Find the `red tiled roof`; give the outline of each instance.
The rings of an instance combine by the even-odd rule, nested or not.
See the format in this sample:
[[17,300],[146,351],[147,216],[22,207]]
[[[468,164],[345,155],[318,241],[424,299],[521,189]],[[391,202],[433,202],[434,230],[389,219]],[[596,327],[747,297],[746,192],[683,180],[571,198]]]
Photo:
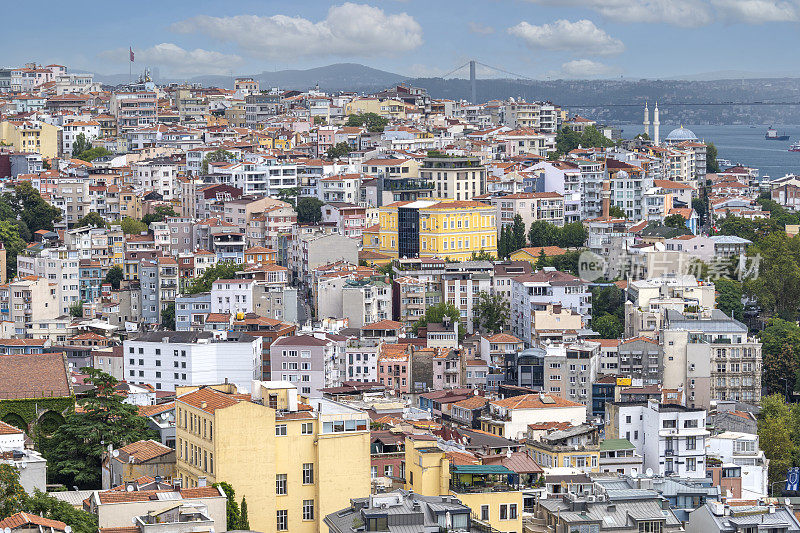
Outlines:
[[[491,404],[509,409],[540,409],[555,408],[578,407],[584,407],[583,404],[570,401],[554,395],[527,394],[499,400],[494,400]],[[552,403],[546,403],[542,401],[542,396],[552,399]]]
[[29,524],[51,528],[57,531],[64,531],[67,526],[64,522],[44,518],[34,514],[24,512],[20,512],[10,516],[0,521],[0,529],[8,528],[13,530]]
[[204,387],[192,392],[184,394],[178,397],[176,401],[184,403],[203,410],[210,413],[214,413],[216,409],[227,408],[240,402],[228,395],[210,388]]

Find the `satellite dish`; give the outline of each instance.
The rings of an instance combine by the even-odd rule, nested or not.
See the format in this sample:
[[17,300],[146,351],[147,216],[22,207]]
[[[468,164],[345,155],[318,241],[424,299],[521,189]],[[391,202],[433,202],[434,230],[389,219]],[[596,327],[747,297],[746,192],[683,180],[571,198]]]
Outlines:
[[645,472],[646,477],[650,478],[653,477],[654,473],[652,468],[647,468]]
[[133,485],[129,485],[126,487],[126,491],[131,492],[135,491]]
[[135,516],[133,516],[132,519],[131,518],[133,524],[136,524],[137,521],[137,517]]
[[11,529],[9,527],[5,527],[3,530],[3,533],[11,533]]
[[114,457],[118,457],[119,455],[119,450],[116,450],[116,449],[112,451],[112,456]]
[[73,383],[77,383],[77,378],[73,376],[71,378],[71,382]]
[[71,526],[68,525],[64,528],[64,532],[67,533],[71,533],[72,529]]

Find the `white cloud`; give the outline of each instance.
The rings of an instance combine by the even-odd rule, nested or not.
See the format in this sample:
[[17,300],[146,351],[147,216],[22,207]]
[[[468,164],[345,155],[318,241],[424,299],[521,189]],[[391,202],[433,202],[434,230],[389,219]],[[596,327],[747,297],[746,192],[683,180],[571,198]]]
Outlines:
[[476,34],[487,35],[493,34],[495,31],[494,27],[490,26],[478,22],[474,22],[470,21],[468,25],[471,32]]
[[521,39],[532,49],[565,50],[583,53],[590,55],[609,55],[621,53],[625,48],[624,44],[619,40],[612,37],[603,30],[599,28],[591,21],[584,19],[573,22],[561,19],[553,23],[536,26],[524,21],[508,29],[508,33]]
[[620,70],[616,67],[611,66],[598,62],[587,59],[576,59],[562,64],[560,74],[568,78],[575,78],[582,79],[609,76],[619,74]]
[[[224,74],[228,74],[231,67],[236,67],[242,63],[242,58],[234,54],[227,54],[198,48],[193,50],[186,50],[173,43],[161,43],[150,48],[134,50],[136,62],[152,66],[163,67],[173,75]],[[98,55],[108,60],[126,62],[128,58],[128,49],[116,49],[102,52]]]
[[541,5],[568,6],[584,7],[595,11],[607,18],[616,22],[638,23],[642,22],[670,24],[685,27],[698,27],[711,23],[713,17],[709,6],[705,0],[527,0]]
[[236,43],[252,56],[268,58],[294,58],[308,56],[373,56],[418,48],[423,42],[421,25],[407,13],[386,14],[382,9],[362,4],[346,3],[330,8],[325,19],[315,22],[301,17],[245,15],[222,17],[199,15],[172,25],[172,30],[181,33],[201,33],[217,40]]
[[798,20],[800,13],[796,2],[769,0],[710,0],[718,12],[725,20],[753,24],[769,22],[782,22]]

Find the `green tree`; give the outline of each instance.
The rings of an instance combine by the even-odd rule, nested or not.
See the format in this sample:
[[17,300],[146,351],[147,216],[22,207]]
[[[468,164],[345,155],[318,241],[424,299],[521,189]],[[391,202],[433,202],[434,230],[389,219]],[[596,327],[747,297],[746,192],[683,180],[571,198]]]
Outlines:
[[19,482],[19,475],[16,469],[8,464],[4,463],[0,465],[0,519],[7,517],[14,514],[25,510],[25,504],[27,500],[27,495],[24,489]]
[[680,214],[674,214],[668,216],[664,218],[664,225],[668,227],[681,228],[685,227],[686,221],[685,217]]
[[560,130],[556,136],[556,145],[557,153],[562,154],[567,154],[580,146],[582,142],[582,138],[581,134],[576,132],[566,125]]
[[79,300],[70,305],[69,312],[72,317],[79,318],[83,318],[83,301]]
[[616,205],[612,205],[609,210],[609,214],[612,218],[616,218],[627,219],[627,215],[624,210],[620,207]]
[[494,255],[482,249],[478,252],[472,252],[470,259],[472,261],[493,261],[497,258]]
[[148,231],[148,225],[138,219],[131,217],[124,217],[121,222],[120,226],[124,234],[129,235],[137,235]]
[[706,154],[706,171],[709,173],[716,173],[720,172],[720,168],[717,160],[718,152],[716,146],[712,143],[707,143]]
[[19,225],[13,221],[9,220],[0,220],[0,241],[3,245],[6,251],[7,271],[7,276],[9,280],[16,274],[17,266],[17,257],[26,247],[26,242],[21,238]]
[[331,160],[335,159],[339,159],[347,156],[351,152],[351,148],[349,144],[345,142],[340,142],[335,145],[330,147],[326,152],[326,156]]
[[241,512],[235,498],[235,492],[231,485],[226,482],[220,482],[211,485],[216,488],[221,488],[226,495],[227,500],[226,504],[227,524],[227,528],[230,530],[237,530],[240,523],[241,517]]
[[697,212],[701,224],[704,224],[706,220],[708,208],[708,201],[704,190],[701,190],[701,194],[699,198],[693,198],[691,205],[695,212]]
[[222,148],[220,148],[206,154],[201,164],[201,171],[204,175],[209,173],[209,163],[234,161],[236,159],[236,155]]
[[165,330],[175,331],[176,327],[175,320],[175,303],[170,301],[161,312],[161,324]]
[[759,272],[757,277],[745,281],[745,289],[748,294],[755,297],[764,311],[776,314],[780,317],[789,320],[796,319],[800,297],[800,239],[796,238],[789,239],[784,232],[777,232],[768,235],[761,240],[754,252],[760,254]]
[[512,228],[513,232],[514,252],[525,247],[527,242],[525,225],[522,218],[520,214],[516,214],[513,220],[513,224]]
[[73,533],[96,533],[98,530],[98,520],[97,515],[78,509],[66,502],[55,498],[37,489],[32,496],[28,497],[25,504],[25,511],[34,514],[47,518],[64,522],[72,528]]
[[316,125],[325,125],[326,121],[325,117],[319,116],[315,116],[313,120],[313,124]]
[[238,525],[238,529],[244,531],[249,531],[250,529],[248,513],[246,498],[243,496],[240,509],[241,509],[239,522]]
[[509,255],[509,249],[508,226],[503,225],[500,230],[497,242],[498,254],[498,259],[506,259]]
[[386,125],[388,125],[389,120],[374,113],[363,113],[361,114],[357,114],[349,115],[346,125],[349,126],[360,127],[365,126],[369,132],[383,132]]
[[99,146],[97,147],[90,147],[89,149],[85,150],[78,155],[76,158],[85,161],[90,162],[101,157],[112,155],[106,148]]
[[80,371],[87,375],[86,382],[92,386],[79,402],[80,409],[68,414],[64,422],[60,425],[51,438],[41,437],[38,443],[48,462],[48,475],[57,481],[69,486],[77,485],[82,488],[93,488],[100,485],[100,472],[101,462],[107,446],[120,447],[140,440],[155,437],[154,432],[148,429],[147,419],[138,415],[136,406],[124,403],[124,398],[113,389],[118,382],[114,377],[94,368],[84,368]]
[[716,305],[721,311],[735,319],[740,320],[743,318],[744,306],[742,301],[743,297],[743,290],[742,283],[737,280],[722,277],[714,280],[715,288],[717,293],[716,300]]
[[304,197],[299,199],[296,210],[297,212],[297,221],[301,224],[315,224],[320,222],[322,217],[322,212],[321,207],[324,205],[322,201],[316,198],[310,197]]
[[528,239],[531,245],[536,247],[553,246],[557,246],[560,244],[561,232],[559,228],[553,224],[543,221],[534,221],[530,226],[528,234]]
[[75,141],[72,146],[72,156],[75,158],[79,157],[83,152],[91,147],[91,143],[87,143],[86,137],[84,133],[79,133],[77,136]]
[[428,307],[424,315],[416,322],[412,326],[412,332],[416,335],[420,327],[425,327],[430,323],[441,323],[444,317],[448,316],[452,323],[458,323],[459,335],[461,341],[466,335],[466,330],[460,319],[460,311],[451,303],[441,302],[432,306]]
[[89,226],[99,228],[105,227],[106,223],[105,219],[97,212],[89,212],[78,220],[75,223],[73,227],[77,228]]
[[544,248],[541,248],[537,260],[535,267],[538,271],[548,266],[548,259],[544,251]]
[[104,279],[104,283],[111,283],[113,290],[118,290],[124,277],[124,273],[122,267],[115,265],[109,269]]
[[786,395],[796,387],[797,376],[800,369],[800,328],[796,323],[776,318],[771,318],[764,329],[759,334],[759,339],[762,344],[762,360],[763,376],[762,385],[768,392]]
[[[758,416],[758,427],[759,445],[769,462],[769,468],[768,475],[770,483],[781,481],[785,475],[787,470],[793,463],[793,457],[797,451],[797,444],[793,441],[792,420],[792,409],[786,402],[785,398],[778,394],[762,397],[761,404],[761,410]],[[797,432],[794,427],[795,438]]]
[[207,292],[211,290],[213,282],[219,279],[234,279],[237,273],[243,269],[243,265],[232,261],[219,262],[214,266],[207,269],[200,277],[193,280],[182,290],[186,294],[195,294],[203,292]]
[[300,187],[293,187],[291,188],[279,189],[276,195],[279,200],[289,203],[293,208],[296,207],[297,199],[300,193]]
[[593,320],[608,314],[613,315],[622,321],[624,318],[624,306],[625,300],[623,291],[617,285],[612,284],[605,286],[597,286],[592,289],[592,316]]
[[50,231],[54,230],[54,223],[61,220],[61,210],[45,201],[29,181],[23,181],[14,186],[14,190],[4,194],[0,203],[8,204],[0,207],[1,218],[7,219],[9,210],[15,214],[13,218],[21,220],[25,223],[32,233],[42,229]]
[[606,314],[596,319],[592,319],[592,329],[600,335],[600,338],[616,339],[621,338],[624,327],[624,322],[616,316],[610,314]]
[[171,206],[163,205],[156,205],[153,213],[149,213],[142,218],[142,222],[148,227],[153,222],[163,222],[166,218],[171,217],[175,217],[180,216],[174,210]]
[[649,140],[651,139],[649,135],[645,132],[644,132],[637,134],[634,138],[634,139]]
[[581,222],[572,222],[564,225],[560,230],[559,245],[564,248],[576,248],[583,247],[588,237],[588,233]]
[[508,323],[510,315],[510,307],[508,302],[501,294],[492,294],[485,292],[480,292],[474,310],[474,323],[481,331],[495,334],[504,330]]

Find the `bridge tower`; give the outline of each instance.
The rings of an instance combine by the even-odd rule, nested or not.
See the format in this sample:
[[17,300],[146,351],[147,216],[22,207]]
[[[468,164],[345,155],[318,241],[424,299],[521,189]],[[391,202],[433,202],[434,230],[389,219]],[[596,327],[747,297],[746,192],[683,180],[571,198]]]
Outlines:
[[476,61],[471,59],[469,63],[470,75],[471,97],[471,103],[477,104],[476,89]]

